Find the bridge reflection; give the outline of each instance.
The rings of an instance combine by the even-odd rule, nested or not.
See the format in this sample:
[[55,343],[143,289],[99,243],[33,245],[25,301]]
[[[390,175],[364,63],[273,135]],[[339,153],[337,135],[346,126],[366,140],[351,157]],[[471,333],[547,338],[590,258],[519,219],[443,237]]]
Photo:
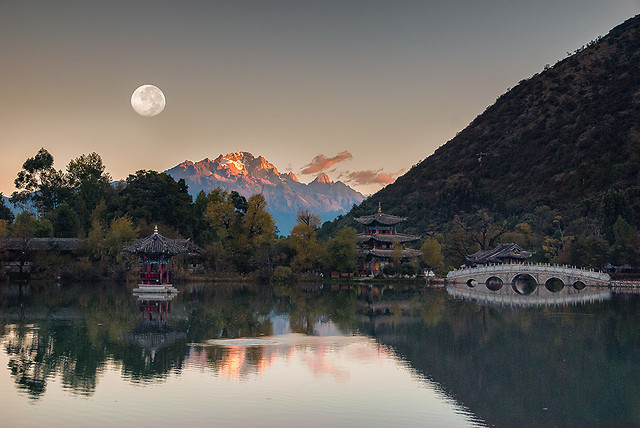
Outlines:
[[557,292],[551,292],[543,287],[539,287],[532,293],[525,295],[519,294],[513,291],[512,287],[508,287],[502,292],[486,292],[479,290],[469,289],[465,289],[466,286],[454,285],[450,285],[446,287],[448,294],[462,299],[475,301],[479,303],[509,306],[525,307],[538,306],[563,306],[597,302],[611,299],[612,294],[610,290],[596,287],[586,287],[581,290],[576,290],[572,288],[565,288],[561,291]]

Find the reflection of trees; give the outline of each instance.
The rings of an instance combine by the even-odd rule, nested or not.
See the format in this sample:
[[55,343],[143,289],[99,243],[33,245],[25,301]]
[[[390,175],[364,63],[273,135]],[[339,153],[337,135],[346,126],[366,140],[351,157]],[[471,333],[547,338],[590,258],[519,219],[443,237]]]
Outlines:
[[254,337],[272,334],[272,326],[268,317],[274,305],[273,298],[266,293],[263,287],[253,286],[243,287],[228,285],[217,285],[213,287],[197,287],[187,291],[178,296],[178,299],[184,301],[189,313],[189,330],[188,337],[190,342],[197,342],[208,339],[221,338]]
[[7,318],[4,333],[5,351],[9,358],[9,368],[19,388],[25,390],[33,399],[45,392],[47,380],[59,376],[64,387],[81,394],[91,394],[95,390],[97,374],[101,371],[109,354],[109,345],[133,319],[130,309],[128,298],[117,289],[94,286],[90,290],[85,287],[19,286],[8,285],[3,287],[2,312]]
[[66,387],[83,394],[91,393],[95,389],[97,372],[104,363],[105,357],[104,352],[92,346],[86,333],[86,328],[78,322],[56,322],[39,323],[37,327],[31,325],[11,326],[7,334],[5,349],[9,359],[9,367],[19,388],[25,390],[35,399],[46,390],[46,381],[57,374],[61,375],[62,384]]
[[[480,306],[473,303],[455,301],[438,293],[427,300],[421,310],[421,317],[388,323],[362,322],[361,329],[368,328],[380,342],[393,348],[428,378],[437,381],[453,396],[490,424],[497,426],[589,426],[636,425],[640,422],[635,412],[640,394],[640,372],[636,369],[640,350],[640,327],[637,323],[637,310],[639,299],[621,299],[590,306],[515,310],[504,308]],[[434,307],[432,302],[441,301],[445,310]]]
[[[168,324],[153,330],[141,324],[136,309],[136,300],[127,289],[111,285],[91,285],[68,287],[26,285],[22,288],[3,286],[0,293],[5,350],[9,357],[9,368],[18,388],[37,398],[43,394],[50,379],[58,377],[65,388],[80,394],[91,394],[95,391],[97,380],[108,360],[122,365],[122,372],[135,382],[166,378],[169,373],[182,369],[187,358],[191,358],[188,343],[217,338],[259,337],[273,334],[272,317],[276,315],[288,317],[293,332],[313,334],[318,322],[332,322],[343,332],[355,331],[356,292],[351,290],[335,293],[319,289],[304,291],[293,288],[273,289],[265,286],[217,284],[213,286],[186,288],[172,301],[172,312]],[[268,366],[278,353],[288,352],[288,348],[270,347],[248,347],[238,355],[243,365],[239,373],[257,372]],[[208,366],[220,372],[232,359],[231,350],[211,347],[202,352]]]

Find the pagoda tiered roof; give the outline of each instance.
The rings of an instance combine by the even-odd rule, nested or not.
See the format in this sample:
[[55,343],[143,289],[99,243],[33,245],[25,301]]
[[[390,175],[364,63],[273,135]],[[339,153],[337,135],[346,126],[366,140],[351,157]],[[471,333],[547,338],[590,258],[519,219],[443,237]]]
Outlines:
[[370,242],[398,243],[410,242],[415,241],[420,239],[420,237],[412,235],[406,234],[384,234],[376,233],[372,234],[364,233],[360,233],[357,238],[359,244]]
[[192,254],[200,252],[200,248],[188,239],[175,239],[167,238],[159,234],[156,227],[154,233],[133,243],[132,245],[123,247],[123,251],[135,254],[156,255],[164,255],[173,256],[181,254]]
[[354,220],[362,224],[367,225],[372,224],[376,222],[385,225],[394,225],[407,220],[407,218],[403,217],[395,216],[387,214],[380,212],[375,213],[377,214],[354,218]]

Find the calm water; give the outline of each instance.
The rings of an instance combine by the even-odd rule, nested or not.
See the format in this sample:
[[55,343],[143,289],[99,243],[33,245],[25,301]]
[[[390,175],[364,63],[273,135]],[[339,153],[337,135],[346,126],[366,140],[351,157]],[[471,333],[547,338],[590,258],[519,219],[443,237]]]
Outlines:
[[[419,294],[392,288],[317,289],[304,291],[263,286],[183,286],[180,293],[168,302],[140,303],[128,287],[99,285],[64,286],[34,285],[5,285],[0,288],[0,413],[2,426],[281,426],[323,427],[328,426],[436,426],[640,426],[640,298],[614,295],[609,300],[571,306],[520,308],[475,303],[451,297],[445,290],[424,290]],[[371,307],[386,302],[375,309],[383,314],[370,315]]]

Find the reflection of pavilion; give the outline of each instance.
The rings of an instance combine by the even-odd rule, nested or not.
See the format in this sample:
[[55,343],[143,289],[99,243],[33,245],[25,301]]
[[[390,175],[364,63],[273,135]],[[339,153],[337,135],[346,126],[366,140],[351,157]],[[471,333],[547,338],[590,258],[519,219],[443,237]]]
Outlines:
[[167,318],[170,311],[170,302],[177,294],[177,292],[165,293],[156,293],[140,291],[134,291],[134,296],[138,297],[138,307],[142,322],[148,325],[149,323],[164,324],[167,322]]
[[164,293],[134,292],[133,294],[138,297],[138,310],[141,322],[136,329],[125,334],[125,339],[130,342],[142,348],[142,354],[144,361],[144,366],[147,367],[155,361],[157,353],[163,349],[171,347],[181,340],[187,339],[184,332],[173,331],[169,328],[168,323],[169,316],[171,309],[171,301],[177,294],[177,292],[169,293]]

